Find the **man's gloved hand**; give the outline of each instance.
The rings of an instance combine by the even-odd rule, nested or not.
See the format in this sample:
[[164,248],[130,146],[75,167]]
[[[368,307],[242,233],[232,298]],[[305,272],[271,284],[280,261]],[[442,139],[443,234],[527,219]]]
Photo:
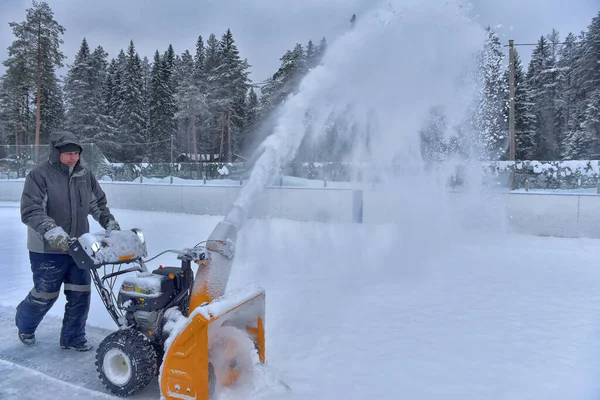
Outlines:
[[120,231],[120,227],[118,223],[114,220],[110,220],[107,224],[106,229],[106,237],[108,237],[113,230],[115,230]]
[[63,229],[62,227],[58,226],[54,228],[47,231],[44,235],[44,237],[52,247],[56,249],[60,249],[64,251],[68,251],[69,241],[70,237]]

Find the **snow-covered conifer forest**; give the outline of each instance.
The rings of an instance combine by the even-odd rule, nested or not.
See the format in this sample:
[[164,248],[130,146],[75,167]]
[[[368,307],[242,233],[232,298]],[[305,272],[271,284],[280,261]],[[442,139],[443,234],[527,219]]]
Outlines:
[[[280,56],[280,66],[265,82],[251,82],[252,60],[241,57],[234,32],[224,25],[222,32],[198,32],[195,49],[162,48],[151,54],[139,54],[133,41],[124,41],[122,50],[111,58],[99,43],[91,43],[82,37],[79,52],[66,58],[60,47],[66,27],[57,22],[48,4],[34,1],[21,21],[11,23],[14,39],[4,62],[6,69],[0,80],[0,145],[34,145],[37,136],[41,144],[46,144],[50,133],[61,128],[73,131],[86,143],[94,143],[112,163],[171,162],[171,139],[177,161],[210,161],[233,162],[247,159],[268,130],[270,118],[289,93],[294,92],[307,71],[317,65],[327,48],[327,38],[306,38],[306,43],[294,43]],[[515,64],[516,160],[565,160],[600,159],[600,17],[599,13],[590,17],[590,25],[582,32],[561,34],[549,26],[547,32],[540,32],[536,46],[516,47]],[[487,42],[475,60],[482,81],[480,98],[474,107],[472,126],[476,127],[478,143],[492,161],[508,159],[508,59],[506,46],[490,28]],[[424,158],[448,149],[461,150],[460,130],[449,140],[439,133],[445,126],[444,110],[434,107],[421,132]],[[302,146],[296,157],[301,161],[326,162],[341,161],[342,153],[331,150],[342,132],[333,121],[323,135],[322,143]],[[531,52],[528,64],[522,63],[521,52]],[[66,71],[64,76],[57,74],[58,69]]]

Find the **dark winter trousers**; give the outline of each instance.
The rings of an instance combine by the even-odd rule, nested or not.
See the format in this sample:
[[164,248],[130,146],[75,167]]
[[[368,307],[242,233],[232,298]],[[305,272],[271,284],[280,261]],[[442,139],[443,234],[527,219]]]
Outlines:
[[78,268],[73,259],[67,254],[46,254],[30,252],[30,261],[33,274],[33,288],[22,302],[17,306],[16,323],[19,330],[24,333],[34,333],[43,318],[55,303],[60,294],[61,286],[64,282],[64,292],[67,300],[60,340],[61,345],[72,346],[85,341],[85,326],[90,306],[91,288],[91,277],[89,271]]

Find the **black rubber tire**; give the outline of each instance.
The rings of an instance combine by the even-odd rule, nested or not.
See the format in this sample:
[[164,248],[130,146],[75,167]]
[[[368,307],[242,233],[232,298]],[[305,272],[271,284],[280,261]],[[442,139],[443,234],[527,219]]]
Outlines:
[[[154,347],[148,339],[141,333],[133,329],[123,329],[112,333],[101,342],[96,353],[96,367],[100,378],[104,385],[113,393],[119,396],[129,396],[136,393],[148,385],[158,374],[158,364],[157,355]],[[113,382],[108,378],[103,366],[105,357],[110,350],[117,350],[128,358],[131,369],[131,373],[129,378],[126,382],[120,383]]]
[[161,366],[164,360],[163,359],[165,354],[164,349],[161,344],[153,343],[153,347],[155,351],[157,358],[157,365],[156,374],[154,375],[158,376],[159,375]]

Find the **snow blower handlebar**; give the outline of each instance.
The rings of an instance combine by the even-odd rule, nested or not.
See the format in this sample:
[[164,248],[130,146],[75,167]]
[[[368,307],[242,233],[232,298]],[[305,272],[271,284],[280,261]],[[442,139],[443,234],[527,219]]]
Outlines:
[[120,231],[112,231],[108,237],[104,232],[98,233],[87,233],[71,241],[69,245],[69,254],[72,256],[79,268],[86,269],[96,269],[104,265],[129,263],[139,261],[147,255],[147,250],[144,236],[141,230],[137,229]]

